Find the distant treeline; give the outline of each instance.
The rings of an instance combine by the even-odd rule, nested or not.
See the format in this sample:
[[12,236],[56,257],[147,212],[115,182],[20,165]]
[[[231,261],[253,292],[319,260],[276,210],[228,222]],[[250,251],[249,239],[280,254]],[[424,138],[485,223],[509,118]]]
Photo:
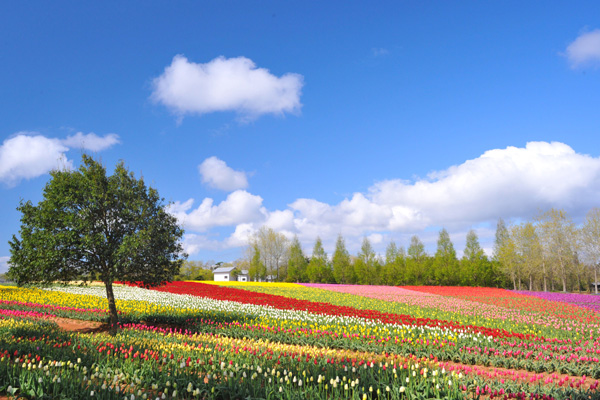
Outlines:
[[[500,218],[497,225],[493,257],[488,257],[481,247],[477,235],[473,229],[468,232],[462,258],[458,258],[447,229],[440,230],[435,254],[428,254],[423,243],[417,235],[412,236],[408,249],[389,242],[384,256],[376,254],[368,238],[364,238],[359,253],[353,256],[347,251],[344,238],[339,235],[331,258],[324,250],[321,239],[317,237],[311,255],[305,254],[297,237],[291,240],[268,227],[263,227],[251,237],[245,258],[222,266],[234,266],[238,271],[249,270],[250,280],[375,285],[426,285],[503,287],[512,289],[588,291],[592,282],[597,282],[596,273],[600,260],[600,209],[591,209],[582,227],[577,227],[564,211],[552,209],[531,220],[509,226]],[[193,275],[205,279],[211,279],[209,263],[188,262],[182,270],[181,278],[191,279]]]
[[364,238],[359,253],[351,256],[346,248],[344,238],[340,235],[337,240],[333,255],[329,258],[323,248],[321,239],[317,237],[311,256],[304,255],[298,238],[289,241],[281,234],[275,232],[269,228],[263,228],[253,238],[250,248],[248,261],[241,263],[246,265],[252,280],[271,280],[295,282],[330,283],[374,285],[452,285],[475,286],[502,286],[507,284],[505,277],[499,273],[500,265],[487,257],[479,244],[477,236],[473,230],[467,234],[467,242],[463,257],[458,259],[454,247],[446,230],[442,229],[439,234],[437,250],[433,256],[426,253],[424,245],[417,235],[413,236],[408,249],[397,246],[393,241],[388,245],[384,258],[376,254],[368,238]]

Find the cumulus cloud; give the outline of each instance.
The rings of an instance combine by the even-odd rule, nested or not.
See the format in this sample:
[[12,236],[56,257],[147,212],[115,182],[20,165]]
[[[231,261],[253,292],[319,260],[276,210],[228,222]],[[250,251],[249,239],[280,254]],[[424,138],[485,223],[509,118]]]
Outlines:
[[21,132],[15,136],[4,141],[0,147],[0,180],[9,186],[13,186],[19,183],[23,179],[31,179],[44,174],[55,168],[61,167],[72,168],[72,163],[66,159],[65,153],[69,149],[58,139],[48,138],[38,134],[33,133]]
[[204,114],[219,111],[235,111],[244,118],[251,119],[264,114],[278,114],[299,112],[301,106],[300,99],[303,77],[294,73],[287,73],[280,77],[275,76],[266,69],[257,67],[253,61],[244,57],[230,58],[218,57],[204,64],[191,62],[183,55],[176,55],[173,59],[171,65],[167,66],[162,74],[153,80],[152,100],[165,106],[180,117],[186,114]]
[[[243,191],[234,192],[219,205],[213,205],[212,199],[205,199],[197,209],[191,211],[193,200],[178,205],[178,218],[185,221],[190,230],[206,231],[215,226],[230,226],[236,230],[230,236],[216,243],[204,241],[198,246],[219,246],[225,248],[245,245],[245,239],[262,225],[267,225],[289,237],[297,235],[304,244],[310,247],[317,236],[332,245],[340,232],[347,240],[348,247],[358,246],[363,237],[368,237],[374,245],[383,243],[394,237],[408,238],[411,234],[420,234],[434,246],[438,228],[444,227],[462,238],[471,227],[479,226],[478,232],[492,237],[497,218],[530,218],[539,211],[553,207],[565,209],[575,216],[582,215],[595,205],[600,195],[600,158],[578,153],[569,146],[558,142],[528,142],[525,147],[510,147],[486,151],[480,156],[413,181],[394,179],[374,183],[366,193],[356,193],[336,204],[329,204],[308,198],[298,199],[289,204],[286,209],[268,211],[262,205],[262,198]],[[491,228],[480,227],[487,223]],[[480,235],[484,246],[486,239]]]
[[377,183],[370,190],[370,200],[376,204],[398,211],[390,221],[389,229],[401,229],[417,225],[424,226],[464,223],[469,224],[497,218],[501,216],[527,217],[541,208],[557,207],[573,210],[580,210],[591,206],[593,201],[600,193],[600,159],[577,153],[564,143],[530,142],[523,148],[512,147],[487,151],[481,156],[445,170],[432,173],[427,178],[411,182],[392,180]]
[[73,148],[81,148],[93,151],[101,151],[119,142],[118,135],[110,134],[103,137],[99,137],[93,133],[85,134],[80,132],[65,139],[49,138],[36,132],[20,132],[5,140],[0,147],[0,181],[12,188],[24,179],[32,179],[47,173],[53,169],[60,168],[73,169],[73,163],[66,156],[66,152]]
[[92,133],[85,134],[81,132],[78,132],[74,135],[68,136],[67,138],[62,140],[62,143],[69,148],[79,148],[96,152],[104,150],[116,144],[120,143],[118,134],[108,134],[103,137],[101,137],[92,132]]
[[200,174],[202,178],[202,182],[214,188],[226,191],[232,191],[240,189],[244,189],[248,187],[248,183],[246,173],[242,171],[237,171],[231,168],[223,161],[213,156],[203,161],[198,168]]
[[600,66],[600,28],[593,31],[584,33],[579,36],[571,43],[566,47],[566,55],[572,68],[576,68],[588,66]]
[[187,229],[194,231],[204,232],[214,227],[229,226],[234,226],[244,223],[250,223],[264,220],[267,212],[262,205],[263,199],[259,196],[253,195],[243,190],[238,190],[229,194],[225,200],[214,206],[214,200],[206,197],[196,209],[192,209],[194,201],[192,198],[184,202],[175,202],[169,206],[169,212],[177,218],[179,222]]

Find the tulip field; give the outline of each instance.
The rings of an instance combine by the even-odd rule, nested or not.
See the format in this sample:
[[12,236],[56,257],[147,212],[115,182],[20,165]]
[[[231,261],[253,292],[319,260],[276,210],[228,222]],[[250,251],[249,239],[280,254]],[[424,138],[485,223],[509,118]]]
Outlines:
[[210,282],[173,282],[151,290],[127,283],[114,287],[121,322],[118,331],[71,331],[60,329],[57,320],[73,319],[106,323],[110,319],[103,286],[55,286],[47,288],[19,288],[0,285],[0,392],[11,398],[48,399],[454,399],[600,399],[600,303],[597,296],[520,292],[490,288],[438,287],[397,287],[317,284]]

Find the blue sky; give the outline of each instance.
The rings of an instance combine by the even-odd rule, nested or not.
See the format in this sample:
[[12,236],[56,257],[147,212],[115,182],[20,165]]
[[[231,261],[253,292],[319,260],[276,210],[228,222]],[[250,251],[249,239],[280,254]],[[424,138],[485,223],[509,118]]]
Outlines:
[[6,269],[10,238],[19,231],[19,199],[39,201],[50,170],[61,164],[78,166],[82,150],[97,156],[111,169],[120,159],[159,190],[186,229],[185,245],[192,259],[230,261],[242,256],[246,237],[265,223],[289,236],[297,234],[309,253],[318,234],[330,254],[337,234],[342,233],[351,252],[356,252],[363,237],[369,237],[382,254],[390,240],[407,247],[411,234],[418,234],[433,253],[439,229],[447,227],[460,253],[467,230],[474,228],[489,251],[498,216],[512,221],[530,217],[550,207],[565,208],[577,222],[600,200],[600,5],[596,2],[476,2],[269,2],[29,2],[5,2],[0,8],[0,180],[2,219],[0,230],[0,269]]

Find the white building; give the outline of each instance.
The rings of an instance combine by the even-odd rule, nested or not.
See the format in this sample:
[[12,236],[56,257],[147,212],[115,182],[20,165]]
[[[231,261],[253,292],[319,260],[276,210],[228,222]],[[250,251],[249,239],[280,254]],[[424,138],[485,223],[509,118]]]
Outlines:
[[219,267],[213,271],[214,277],[214,281],[234,281],[236,280],[236,276],[233,272],[235,268],[236,267]]
[[241,273],[239,273],[237,277],[237,281],[244,282],[248,282],[249,280],[249,271],[247,270],[242,270]]

